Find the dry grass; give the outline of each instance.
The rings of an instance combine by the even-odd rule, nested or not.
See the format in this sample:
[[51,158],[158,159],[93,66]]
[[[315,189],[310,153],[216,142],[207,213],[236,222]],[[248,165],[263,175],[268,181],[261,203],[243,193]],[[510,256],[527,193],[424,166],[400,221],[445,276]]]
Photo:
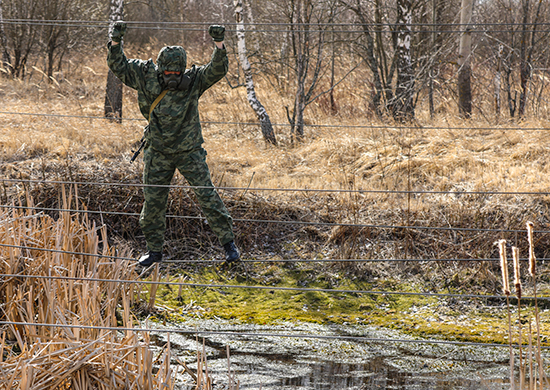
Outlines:
[[[204,125],[206,145],[216,175],[229,185],[247,186],[254,172],[253,187],[347,189],[352,178],[356,188],[405,190],[410,179],[415,190],[473,190],[536,191],[548,188],[547,184],[539,178],[549,171],[544,161],[550,145],[550,136],[544,131],[528,131],[521,128],[548,128],[548,119],[525,120],[519,125],[513,122],[496,125],[480,117],[466,122],[449,112],[433,120],[421,119],[411,128],[379,122],[373,118],[357,87],[364,76],[359,72],[338,90],[336,98],[340,108],[337,115],[328,114],[321,99],[306,110],[306,120],[313,126],[306,128],[306,142],[293,147],[289,143],[287,126],[275,126],[282,148],[265,146],[257,126],[239,125]],[[6,159],[31,158],[62,158],[82,156],[98,160],[128,156],[132,143],[139,139],[145,121],[130,121],[118,126],[103,120],[3,115],[4,131],[0,140]],[[102,116],[106,67],[102,57],[88,60],[89,66],[75,68],[73,74],[56,84],[46,82],[37,70],[29,82],[2,80],[0,93],[4,101],[3,111],[71,115]],[[246,91],[242,88],[230,89],[225,82],[220,82],[201,99],[202,122],[256,123],[256,119],[246,100]],[[270,112],[273,123],[287,124],[284,106],[291,106],[291,90],[283,95],[263,79],[258,78],[258,94]],[[125,88],[124,116],[128,118],[142,118],[138,111],[134,92]],[[317,127],[313,124],[341,126],[337,128]],[[138,54],[145,58],[155,56],[153,52]],[[206,56],[194,55],[199,61]],[[371,125],[377,128],[355,128]]]
[[[1,320],[10,323],[23,323],[27,325],[6,324],[1,328],[0,347],[0,389],[20,389],[28,390],[69,388],[76,389],[145,389],[166,387],[171,390],[174,385],[169,346],[155,359],[147,334],[131,331],[118,332],[101,329],[120,326],[131,329],[134,325],[130,307],[134,296],[132,284],[92,281],[85,279],[132,279],[137,276],[127,262],[94,256],[98,254],[114,256],[116,251],[108,245],[105,227],[99,228],[85,218],[63,212],[57,221],[40,213],[9,211],[2,209],[0,213],[0,241],[5,245],[0,250],[0,274],[17,275],[0,281]],[[25,249],[21,247],[39,247],[53,251]],[[72,204],[70,196],[63,199],[66,206]],[[45,323],[60,325],[48,326],[32,325]],[[86,253],[90,255],[71,254],[66,252]],[[126,255],[119,248],[118,255]],[[38,276],[29,279],[25,275]],[[62,277],[79,278],[68,280]]]
[[[339,194],[335,193],[255,191],[222,191],[234,218],[298,220],[313,222],[356,223],[371,225],[412,225],[491,229],[522,228],[527,220],[532,220],[538,230],[547,228],[548,199],[544,196],[460,195],[461,191],[547,191],[550,166],[546,163],[550,137],[547,132],[526,130],[548,128],[548,117],[527,118],[520,124],[501,120],[498,125],[480,115],[469,121],[458,119],[452,100],[447,98],[438,110],[439,116],[431,121],[419,106],[417,123],[411,127],[376,120],[360,87],[368,76],[359,70],[337,88],[336,96],[339,112],[332,116],[322,98],[306,110],[306,141],[296,145],[290,144],[284,106],[291,106],[291,86],[284,92],[275,88],[266,77],[257,76],[258,94],[271,116],[281,146],[266,146],[257,125],[207,123],[211,122],[256,123],[255,115],[248,105],[244,88],[232,89],[223,81],[207,92],[201,100],[201,112],[208,156],[214,182],[221,186],[264,188],[454,191],[458,194],[421,194],[411,195],[384,193]],[[145,121],[125,121],[121,126],[107,120],[1,115],[5,125],[1,138],[4,177],[139,183],[142,163],[129,164],[130,151],[140,136]],[[302,255],[309,257],[318,253],[338,258],[419,257],[431,258],[460,257],[496,257],[496,250],[490,243],[501,238],[512,239],[512,235],[496,233],[461,233],[442,231],[410,231],[363,228],[350,235],[349,228],[302,227],[236,223],[238,238],[245,251],[252,253],[255,245],[280,255],[285,241],[299,237],[311,243]],[[47,84],[37,71],[29,82],[2,80],[0,86],[5,111],[102,116],[106,65],[102,56],[86,60],[88,67],[77,67],[56,84]],[[95,188],[82,188],[83,201],[92,209],[139,212],[141,197],[140,190]],[[191,222],[170,223],[167,250],[182,254],[181,240],[192,255],[217,244],[204,226]],[[200,215],[189,191],[172,191],[169,214]],[[105,216],[112,233],[126,239],[137,239],[142,247],[136,220]],[[140,118],[134,92],[125,88],[124,118]],[[52,206],[58,189],[42,187],[32,189],[41,205]],[[156,57],[157,48],[151,47],[140,52],[127,48],[129,56]],[[491,277],[490,287],[497,290],[497,267],[482,271]],[[548,257],[548,244],[537,241],[538,257]],[[191,63],[205,61],[209,56],[191,52]],[[236,61],[231,61],[231,73],[236,74]],[[184,183],[178,176],[175,183]]]
[[[336,97],[340,112],[331,116],[323,100],[311,105],[305,114],[309,124],[303,144],[291,145],[286,126],[276,125],[280,147],[268,146],[262,141],[258,125],[210,124],[206,122],[257,122],[247,102],[244,89],[231,89],[223,82],[206,93],[201,102],[203,126],[214,182],[222,186],[269,188],[452,191],[456,194],[324,193],[309,192],[223,191],[223,195],[235,218],[379,225],[411,225],[491,229],[520,229],[531,219],[537,229],[549,229],[547,196],[462,195],[462,191],[548,191],[550,134],[528,128],[548,129],[548,118],[541,117],[495,125],[481,117],[465,122],[454,115],[453,103],[446,103],[441,115],[431,121],[420,111],[414,128],[378,121],[373,117],[359,89],[366,75],[357,73],[340,86]],[[72,385],[84,389],[89,382],[101,389],[107,381],[123,388],[148,388],[150,381],[170,383],[169,348],[161,358],[161,370],[152,375],[152,358],[147,338],[139,339],[134,331],[121,334],[92,329],[28,326],[3,328],[0,349],[2,377],[9,378],[0,388],[39,389]],[[139,183],[142,163],[129,164],[130,151],[140,137],[145,121],[125,121],[122,125],[99,119],[0,114],[4,125],[0,135],[1,173],[7,178]],[[286,257],[309,257],[320,254],[337,258],[426,258],[495,257],[496,249],[490,243],[503,238],[525,251],[528,245],[511,234],[487,232],[424,231],[397,229],[277,225],[254,223],[236,224],[238,238],[247,256]],[[17,322],[38,322],[131,327],[130,306],[131,286],[15,278],[0,283],[1,319]],[[61,115],[102,116],[106,66],[103,58],[80,59],[89,66],[75,68],[56,83],[48,83],[37,70],[29,81],[0,80],[0,94],[5,112],[41,113]],[[136,218],[102,215],[111,236],[85,219],[62,212],[57,220],[44,214],[8,211],[0,215],[2,243],[46,247],[89,253],[114,253],[108,242],[136,239],[141,246]],[[84,256],[3,248],[0,259],[3,273],[33,274],[126,279],[136,276],[123,263]],[[499,290],[498,265],[460,263],[446,266],[360,266],[354,271],[365,277],[385,275],[429,282],[432,289]],[[141,197],[139,188],[79,186],[78,200],[93,210],[139,212]],[[201,255],[215,243],[210,232],[200,222],[169,222],[167,252]],[[33,206],[31,192],[40,206],[67,208],[71,201],[59,202],[60,187],[44,183],[35,185],[3,183],[1,203],[10,203],[23,196],[22,204]],[[275,124],[286,124],[285,106],[291,106],[290,91],[284,96],[264,79],[258,79],[258,93]],[[189,190],[172,190],[169,214],[200,215]],[[125,89],[124,118],[140,118],[133,91]],[[550,256],[547,236],[536,236],[537,257]],[[149,53],[139,53],[141,58],[156,57],[154,49]],[[292,242],[294,252],[284,253],[286,243]]]
[[[113,248],[108,243],[108,234],[105,226],[98,227],[83,214],[63,212],[55,219],[42,213],[0,207],[0,274],[7,275],[0,280],[0,321],[5,323],[0,328],[0,389],[40,390],[53,389],[137,389],[174,389],[179,368],[173,365],[172,357],[194,383],[194,389],[212,389],[213,380],[208,371],[204,346],[197,345],[197,368],[196,372],[171,354],[170,337],[161,351],[155,353],[148,332],[133,331],[137,322],[134,316],[134,308],[145,305],[146,297],[140,297],[141,289],[135,290],[132,283],[108,282],[104,280],[132,280],[138,278],[134,264],[118,259],[132,254],[121,247]],[[74,194],[62,190],[62,207],[79,209],[77,187]],[[153,312],[157,285],[153,285],[149,292],[149,310]],[[231,388],[238,389],[238,381],[230,375]],[[153,279],[158,280],[158,264]],[[27,204],[32,205],[32,199],[27,197]],[[121,327],[120,331],[108,329]]]

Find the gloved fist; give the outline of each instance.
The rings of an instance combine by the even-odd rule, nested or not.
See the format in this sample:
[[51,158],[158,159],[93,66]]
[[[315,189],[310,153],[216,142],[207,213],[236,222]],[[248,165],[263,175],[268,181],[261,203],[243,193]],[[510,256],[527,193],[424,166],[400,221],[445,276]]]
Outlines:
[[120,43],[126,31],[127,26],[125,22],[121,21],[115,21],[113,25],[113,30],[112,28],[110,39],[111,37],[111,41],[115,42]]
[[220,25],[213,25],[211,26],[210,26],[208,31],[211,37],[213,38],[214,42],[220,42],[224,41],[225,29],[225,27]]

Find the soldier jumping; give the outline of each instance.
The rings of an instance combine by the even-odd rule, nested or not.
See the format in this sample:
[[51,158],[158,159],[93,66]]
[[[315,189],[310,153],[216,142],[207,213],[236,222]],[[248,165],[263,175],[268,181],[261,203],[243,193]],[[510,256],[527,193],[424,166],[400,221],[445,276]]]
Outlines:
[[169,186],[176,168],[193,188],[196,196],[210,226],[218,238],[225,251],[226,263],[232,263],[240,260],[240,254],[235,244],[231,217],[212,183],[209,169],[206,160],[207,151],[202,147],[203,139],[198,108],[198,100],[205,91],[225,76],[228,70],[228,58],[224,43],[225,28],[221,26],[210,26],[208,31],[216,46],[210,62],[204,66],[187,68],[187,54],[181,46],[168,46],[161,49],[158,55],[156,64],[151,60],[127,59],[120,43],[126,31],[126,23],[116,22],[110,35],[109,50],[107,61],[109,68],[125,85],[138,91],[138,102],[141,113],[149,122],[145,134],[143,183],[144,202],[139,221],[147,242],[147,252],[138,261],[141,266],[148,266],[161,261],[166,225],[166,214]]

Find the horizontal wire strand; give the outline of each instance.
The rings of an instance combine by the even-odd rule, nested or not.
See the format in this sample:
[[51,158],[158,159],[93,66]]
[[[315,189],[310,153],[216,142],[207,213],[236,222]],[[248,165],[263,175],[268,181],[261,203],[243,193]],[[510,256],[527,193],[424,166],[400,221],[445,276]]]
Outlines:
[[[370,27],[370,32],[392,33],[391,29],[401,24],[395,23],[388,23],[384,24],[368,23],[329,24],[321,22],[317,23],[250,23],[251,29],[244,29],[244,33],[287,33],[292,32],[325,33],[323,32],[350,34],[364,34],[364,27]],[[548,26],[550,23],[524,23],[510,24],[506,23],[500,24],[477,23],[467,24],[444,24],[452,27],[448,29],[426,29],[412,30],[411,33],[465,33],[462,27],[466,27],[469,33],[482,33],[511,32],[513,27],[534,26]],[[91,21],[87,22],[81,21],[35,20],[29,19],[3,19],[0,24],[7,25],[21,25],[72,28],[91,28],[106,29],[110,28],[110,22],[102,21]],[[204,32],[208,23],[201,24],[205,27],[164,27],[176,24],[180,25],[184,22],[153,22],[156,26],[149,25],[145,22],[135,21],[124,21],[127,25],[131,25],[132,29],[141,30],[186,31]],[[294,27],[285,29],[259,29],[254,27],[258,25],[267,25],[283,27]],[[412,27],[440,27],[441,25],[412,23],[405,25]],[[508,26],[512,27],[508,29],[479,28],[483,26],[491,27],[496,26]],[[355,27],[351,29],[342,29],[336,30],[330,27],[347,27]],[[539,29],[536,33],[548,33],[550,30]],[[227,28],[225,32],[236,32],[236,29]],[[238,26],[230,22],[223,25],[230,26]]]
[[[251,263],[304,262],[495,262],[501,260],[498,258],[461,258],[425,259],[420,258],[404,259],[302,259],[299,258],[295,259],[261,259],[257,260],[251,259],[241,259],[242,262]],[[0,243],[0,247],[4,247],[18,249],[43,251],[53,253],[67,254],[79,256],[87,256],[94,257],[127,261],[134,261],[137,259],[130,257],[125,257],[113,255],[93,254],[89,253],[37,247],[33,247],[21,245],[15,245]],[[168,259],[162,261],[165,263],[211,263],[224,263],[226,260],[214,259],[202,259],[198,260],[182,259]],[[550,258],[537,258],[538,261],[549,261]],[[520,258],[519,261],[528,261],[528,258]]]
[[[353,340],[367,342],[379,342],[384,343],[388,342],[401,343],[426,344],[451,345],[460,346],[499,347],[510,347],[510,343],[497,344],[499,343],[485,343],[462,341],[455,341],[424,339],[417,339],[375,338],[363,336],[322,335],[303,333],[266,333],[248,332],[214,331],[186,330],[179,328],[168,328],[160,329],[139,327],[139,328],[114,327],[100,326],[93,326],[62,324],[32,323],[25,322],[0,321],[0,325],[19,326],[55,327],[59,328],[72,329],[101,330],[121,332],[139,332],[162,333],[176,333],[188,335],[217,335],[228,336],[251,337],[270,337],[293,338],[318,339],[335,340]],[[520,345],[512,344],[512,347],[516,348]],[[543,349],[550,349],[550,347],[542,346]]]
[[[389,262],[387,263],[395,262],[399,263],[402,262],[495,262],[501,260],[498,258],[464,258],[460,259],[456,258],[430,259],[415,258],[411,259],[302,259],[299,258],[295,259],[240,259],[245,263],[267,263],[302,262],[306,263],[311,262]],[[57,249],[0,243],[0,247],[28,250],[30,251],[34,250],[52,253],[68,254],[78,256],[86,256],[127,261],[136,261],[136,259],[131,257],[124,257],[115,255],[95,254]],[[202,259],[198,260],[184,259],[165,259],[163,263],[184,264],[225,263],[225,260],[215,259]],[[537,258],[538,261],[549,261],[550,258]],[[528,261],[528,258],[520,258],[519,261]]]
[[[310,188],[273,188],[251,187],[237,187],[213,186],[217,190],[256,192],[287,192],[310,193],[334,193],[357,194],[395,194],[404,195],[415,194],[460,196],[479,195],[483,196],[488,195],[529,196],[549,196],[550,192],[494,191],[441,191],[419,190],[378,190],[356,189],[332,189]],[[148,187],[163,188],[186,189],[209,189],[213,187],[171,184],[165,185],[155,185],[140,183],[104,182],[66,181],[55,180],[2,178],[0,181],[12,183],[24,183],[45,184],[94,186],[133,187],[143,188]]]
[[[228,22],[223,24],[225,26],[229,25],[234,26],[240,25],[251,26],[261,25],[278,26],[303,26],[320,25],[332,27],[333,26],[347,26],[364,25],[374,27],[393,27],[399,23],[382,23],[378,22],[370,23],[349,23],[327,22],[312,22],[308,23],[302,22],[239,22]],[[508,26],[512,27],[535,26],[550,26],[550,22],[504,22],[448,23],[441,23],[425,22],[423,23],[409,23],[410,26],[429,26],[433,27],[446,26],[470,26],[474,25],[481,26]],[[65,19],[40,19],[18,18],[5,18],[1,21],[8,22],[37,22],[72,23],[98,23],[111,24],[111,21],[101,20]],[[219,21],[192,22],[180,21],[158,21],[120,20],[128,25],[139,24],[186,25],[198,25],[207,27],[213,24],[219,24]]]
[[[385,295],[394,295],[424,297],[457,298],[490,299],[504,300],[507,296],[501,295],[467,294],[445,293],[414,292],[394,291],[362,290],[335,289],[292,287],[258,286],[205,283],[193,283],[179,282],[157,281],[134,280],[106,279],[87,277],[77,277],[34,275],[8,274],[0,274],[0,277],[12,279],[22,278],[56,280],[110,283],[119,283],[145,285],[162,285],[178,287],[209,288],[240,289],[280,291],[315,292],[322,293],[345,294]],[[522,296],[521,300],[541,300],[550,301],[550,297],[539,296],[535,297],[529,296]],[[154,267],[152,264],[148,269]]]
[[[544,131],[550,129],[543,127],[527,127],[523,128],[519,127],[458,127],[448,126],[444,127],[426,126],[421,126],[417,125],[409,126],[377,125],[353,125],[309,124],[304,124],[304,127],[323,128],[365,129],[385,130],[442,130],[465,131]],[[101,116],[90,116],[80,115],[58,114],[36,113],[24,112],[0,111],[0,115],[40,116],[47,117],[53,117],[83,119],[92,119],[112,121],[114,120],[127,121],[141,121],[146,122],[146,118],[117,118]],[[239,122],[213,121],[201,120],[201,124],[212,125],[234,125],[259,126],[262,124],[255,122]],[[291,124],[281,123],[272,123],[272,126],[279,127],[291,127]]]
[[[503,229],[475,228],[448,227],[393,225],[382,225],[372,224],[324,222],[293,221],[275,220],[245,219],[233,218],[233,222],[246,223],[250,223],[284,225],[312,226],[335,227],[369,228],[374,229],[407,230],[424,230],[462,232],[489,232],[512,233],[525,233],[526,229]],[[139,217],[140,213],[133,213],[87,210],[47,208],[38,207],[7,205],[0,205],[0,208],[23,209],[76,213],[80,213],[104,215],[113,215],[133,217]],[[185,220],[207,220],[202,216],[170,215],[166,215],[166,218]],[[537,230],[533,233],[544,234],[549,234],[550,231],[541,230]]]

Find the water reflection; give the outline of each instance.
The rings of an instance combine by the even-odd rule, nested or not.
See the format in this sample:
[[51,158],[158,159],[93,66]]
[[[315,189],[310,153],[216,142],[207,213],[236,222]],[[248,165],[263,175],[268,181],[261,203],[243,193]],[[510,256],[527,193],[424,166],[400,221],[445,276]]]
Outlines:
[[[228,368],[226,345],[231,349],[230,363],[232,372],[239,381],[241,390],[363,390],[371,389],[436,390],[500,390],[509,389],[509,356],[506,348],[465,346],[423,343],[391,342],[406,336],[391,330],[362,326],[327,326],[311,324],[243,325],[216,320],[202,320],[195,322],[189,322],[187,326],[227,332],[247,332],[237,337],[227,333],[211,334],[203,339],[203,348],[207,356],[209,371],[219,389],[227,388]],[[193,368],[197,345],[195,337],[173,333],[170,339],[172,351]],[[277,337],[278,331],[282,334],[293,333],[305,333],[329,336],[354,336],[350,340],[342,339],[294,337]],[[388,338],[388,342],[375,342],[362,340],[360,336],[377,339]],[[177,389],[191,390],[196,387],[184,385]],[[181,382],[188,383],[188,375],[183,375]]]
[[[478,390],[482,388],[480,378],[473,379],[459,378],[450,378],[444,373],[423,373],[419,374],[407,373],[394,369],[386,363],[385,358],[376,358],[364,364],[350,364],[327,361],[310,363],[311,370],[307,375],[285,378],[280,382],[281,389],[315,390],[323,390],[346,389],[352,390],[381,389],[397,389],[448,390],[452,389],[461,390]],[[493,383],[491,389],[497,389]]]

